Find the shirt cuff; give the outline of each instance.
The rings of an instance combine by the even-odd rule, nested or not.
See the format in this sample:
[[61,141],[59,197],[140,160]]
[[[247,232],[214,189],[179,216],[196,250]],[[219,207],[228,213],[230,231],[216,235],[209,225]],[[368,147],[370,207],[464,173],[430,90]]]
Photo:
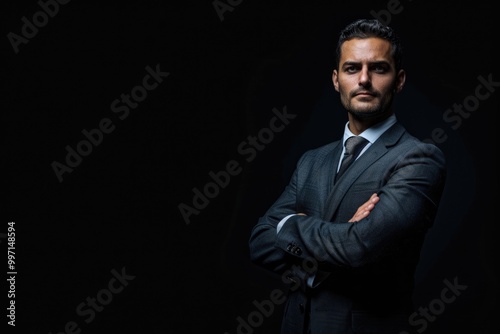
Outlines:
[[277,232],[278,234],[280,230],[286,221],[291,217],[296,215],[298,214],[291,214],[285,217],[278,223],[277,228]]

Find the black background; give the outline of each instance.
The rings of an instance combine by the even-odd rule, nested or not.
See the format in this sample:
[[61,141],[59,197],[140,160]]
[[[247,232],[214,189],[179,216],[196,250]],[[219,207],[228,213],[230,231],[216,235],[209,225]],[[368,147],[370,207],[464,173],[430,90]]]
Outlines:
[[[334,46],[339,29],[353,19],[372,16],[371,12],[386,9],[389,1],[351,2],[315,1],[306,2],[245,0],[219,17],[211,1],[152,1],[109,4],[74,1],[59,6],[59,12],[15,53],[7,36],[11,32],[20,35],[23,15],[30,19],[41,9],[37,2],[3,1],[1,7],[2,41],[2,178],[1,233],[7,233],[7,221],[16,221],[16,328],[7,327],[5,314],[1,323],[13,333],[60,333],[68,321],[75,321],[83,333],[237,333],[237,316],[245,319],[256,309],[251,301],[268,299],[272,289],[284,289],[280,279],[249,264],[248,241],[251,228],[284,188],[299,156],[306,150],[340,138],[346,118],[331,83]],[[455,129],[442,118],[446,110],[474,95],[481,76],[499,83],[497,10],[487,1],[401,1],[398,14],[392,14],[388,23],[399,31],[404,43],[407,85],[397,100],[397,116],[417,138],[430,138],[433,129],[440,129],[448,136],[439,146],[445,151],[449,166],[448,181],[438,218],[426,241],[417,275],[416,305],[426,307],[441,294],[446,279],[468,286],[426,329],[425,333],[493,333],[497,329],[498,279],[496,275],[495,194],[497,187],[496,164],[476,146],[493,137],[498,111],[498,91],[493,92]],[[116,128],[59,183],[51,165],[55,160],[64,164],[66,144],[74,148],[84,137],[80,131],[95,129],[103,118],[111,119]],[[187,225],[177,206],[181,203],[192,206],[194,188],[202,189],[210,180],[209,171],[221,171],[233,159],[243,168]],[[110,103],[143,82],[146,66],[171,73],[122,121],[110,110]],[[76,312],[76,306],[108,286],[113,270],[122,271],[136,277],[88,324]],[[274,110],[285,108],[296,117],[249,162],[237,150],[238,145],[268,126]],[[253,333],[278,333],[282,308],[277,307]],[[7,262],[6,239],[2,239],[4,270]]]

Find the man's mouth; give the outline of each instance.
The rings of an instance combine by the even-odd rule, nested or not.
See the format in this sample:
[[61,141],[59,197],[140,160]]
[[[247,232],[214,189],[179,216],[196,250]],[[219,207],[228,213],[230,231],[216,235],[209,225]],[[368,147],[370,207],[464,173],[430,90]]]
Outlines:
[[375,96],[375,94],[370,92],[368,92],[362,91],[364,92],[359,92],[354,94],[354,96]]

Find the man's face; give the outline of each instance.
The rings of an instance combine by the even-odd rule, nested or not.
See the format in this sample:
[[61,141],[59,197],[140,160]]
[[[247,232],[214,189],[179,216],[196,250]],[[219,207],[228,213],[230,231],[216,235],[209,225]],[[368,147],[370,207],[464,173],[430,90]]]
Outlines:
[[388,41],[378,38],[371,38],[361,39],[355,38],[342,43],[341,56],[338,70],[333,70],[333,81],[335,89],[340,93],[340,98],[343,105],[353,117],[364,119],[371,119],[392,113],[392,102],[395,93],[401,90],[405,80],[405,74],[403,70],[396,73],[394,60],[391,56],[391,45]]

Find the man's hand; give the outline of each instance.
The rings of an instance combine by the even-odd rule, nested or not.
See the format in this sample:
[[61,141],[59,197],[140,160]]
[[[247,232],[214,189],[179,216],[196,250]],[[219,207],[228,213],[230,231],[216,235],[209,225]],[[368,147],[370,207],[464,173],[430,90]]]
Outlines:
[[[374,193],[367,202],[366,202],[359,207],[356,212],[353,216],[348,222],[353,223],[365,218],[370,214],[371,210],[375,207],[376,203],[378,203],[379,199],[378,194]],[[297,213],[297,215],[306,216],[306,214],[304,213]]]
[[366,202],[360,206],[354,215],[348,222],[353,223],[367,217],[375,206],[379,199],[378,194],[374,193],[367,202]]

